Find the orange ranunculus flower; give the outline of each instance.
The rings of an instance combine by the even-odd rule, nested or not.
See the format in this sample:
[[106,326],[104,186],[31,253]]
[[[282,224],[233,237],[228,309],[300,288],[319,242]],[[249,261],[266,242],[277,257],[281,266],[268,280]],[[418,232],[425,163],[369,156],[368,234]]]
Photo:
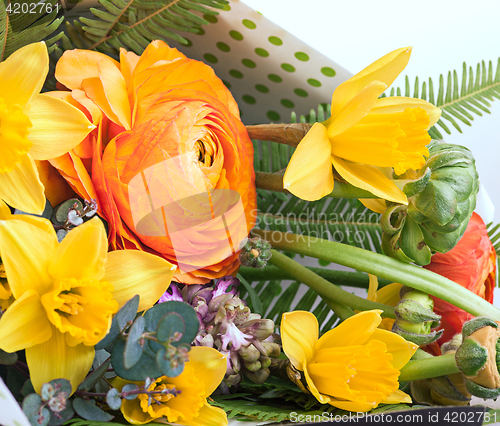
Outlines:
[[[453,281],[468,289],[491,303],[493,302],[493,292],[495,285],[496,261],[496,253],[487,233],[485,224],[478,214],[473,213],[463,237],[453,249],[445,253],[438,253],[433,256],[431,263],[423,267]],[[448,341],[456,334],[462,332],[462,325],[474,316],[438,298],[434,297],[434,311],[442,316],[440,328],[445,330],[438,342],[443,343]]]
[[237,255],[238,243],[254,225],[253,212],[256,206],[253,163],[253,145],[239,117],[239,110],[231,94],[209,66],[189,58],[161,41],[153,41],[140,57],[121,48],[120,63],[101,53],[82,50],[66,51],[57,64],[55,75],[60,84],[71,90],[51,93],[78,106],[97,127],[81,144],[67,154],[50,162],[82,198],[97,198],[100,216],[107,220],[109,227],[109,243],[113,249],[134,248],[158,254],[178,266],[182,273],[177,273],[174,278],[183,283],[206,283],[211,279],[234,273],[239,265]]

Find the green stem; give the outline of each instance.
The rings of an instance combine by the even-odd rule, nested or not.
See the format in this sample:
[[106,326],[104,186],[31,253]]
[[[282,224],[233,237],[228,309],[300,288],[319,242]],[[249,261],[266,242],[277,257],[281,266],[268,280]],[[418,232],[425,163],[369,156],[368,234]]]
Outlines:
[[401,369],[401,373],[398,381],[403,382],[426,379],[443,376],[460,372],[460,371],[456,365],[455,358],[455,354],[448,354],[444,355],[414,360],[410,361]]
[[339,318],[344,319],[354,314],[350,308],[363,311],[365,310],[378,309],[383,310],[385,316],[391,318],[395,318],[394,311],[392,307],[371,301],[352,294],[332,284],[297,262],[283,254],[275,250],[271,250],[272,256],[268,262],[286,271],[293,278],[305,284],[316,292],[325,299],[329,299],[334,306],[331,307]]
[[[335,181],[333,192],[327,195],[328,197],[337,198],[377,198],[375,195],[369,192],[358,188],[343,182]],[[289,193],[283,187],[283,175],[275,173],[256,172],[256,178],[255,183],[257,188],[272,191]]]
[[274,248],[285,251],[313,257],[336,263],[372,274],[411,287],[439,298],[476,316],[486,316],[495,321],[500,321],[500,310],[474,293],[446,278],[425,269],[376,253],[336,242],[294,234],[255,229],[251,232],[270,242]]
[[[310,270],[335,285],[367,289],[369,285],[369,278],[367,274],[359,272],[355,272],[341,271],[323,268],[313,267],[306,267]],[[289,280],[293,278],[287,271],[284,271],[276,267],[269,266],[261,269],[248,267],[240,267],[239,272],[247,281],[251,282],[260,281],[283,280]],[[391,283],[391,281],[383,279],[378,279],[379,288],[380,288]]]

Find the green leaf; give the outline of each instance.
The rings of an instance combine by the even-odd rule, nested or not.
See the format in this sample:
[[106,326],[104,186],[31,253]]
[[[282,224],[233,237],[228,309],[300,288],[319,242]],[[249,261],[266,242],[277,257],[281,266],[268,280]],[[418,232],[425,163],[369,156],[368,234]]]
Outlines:
[[69,210],[75,210],[79,212],[83,212],[83,205],[80,200],[76,198],[72,198],[65,201],[55,208],[54,213],[53,220],[57,224],[61,224],[66,222],[68,218]]
[[135,321],[130,329],[126,342],[124,352],[124,367],[129,369],[137,363],[140,358],[142,354],[143,350],[144,340],[141,345],[142,335],[144,331],[144,326],[145,322],[143,316],[139,316]]
[[12,365],[16,363],[18,359],[18,356],[16,352],[12,353],[9,353],[4,351],[0,349],[0,364],[5,365]]
[[180,360],[174,364],[170,358],[166,349],[163,347],[157,351],[156,356],[156,362],[158,366],[164,375],[168,377],[176,377],[180,375],[184,369],[184,361]]
[[118,410],[120,409],[122,404],[122,400],[120,396],[119,397],[119,392],[117,388],[112,388],[107,392],[106,397],[106,402],[111,409],[114,410]]
[[118,340],[113,349],[111,356],[112,365],[117,375],[124,379],[132,381],[144,381],[147,377],[156,378],[162,376],[162,372],[158,367],[156,363],[156,353],[151,350],[148,345],[145,345],[144,350],[140,359],[134,366],[129,369],[124,368],[124,357],[123,355],[125,347],[125,342],[122,340]]
[[79,390],[87,391],[91,389],[100,381],[107,371],[111,363],[111,359],[109,358],[97,368],[92,371],[79,386],[78,389]]
[[58,426],[63,424],[67,421],[74,417],[75,412],[74,411],[72,405],[72,401],[67,399],[66,404],[66,408],[60,412],[56,415],[52,413],[51,416],[48,426]]
[[76,413],[80,416],[86,420],[95,421],[101,421],[106,422],[111,420],[115,417],[97,407],[95,400],[86,400],[79,398],[73,399],[73,407]]
[[163,343],[173,338],[175,333],[180,333],[182,336],[185,332],[185,323],[182,317],[177,312],[173,312],[165,315],[161,318],[158,324],[156,332],[156,337],[159,342]]
[[262,315],[263,311],[262,304],[260,299],[257,293],[251,285],[245,279],[241,274],[237,274],[237,278],[238,278],[250,297],[249,306],[252,312]]
[[[139,388],[140,387],[135,384],[129,383],[131,384],[126,384],[122,389],[122,393],[133,391],[137,391]],[[130,395],[124,396],[125,399],[130,400],[136,399],[138,396],[138,394],[132,394]],[[146,387],[147,387],[146,383],[145,386]]]
[[50,419],[50,411],[46,408],[42,408],[42,399],[38,394],[32,393],[24,398],[22,405],[22,409],[25,414],[32,425],[37,424],[35,425],[46,426]]

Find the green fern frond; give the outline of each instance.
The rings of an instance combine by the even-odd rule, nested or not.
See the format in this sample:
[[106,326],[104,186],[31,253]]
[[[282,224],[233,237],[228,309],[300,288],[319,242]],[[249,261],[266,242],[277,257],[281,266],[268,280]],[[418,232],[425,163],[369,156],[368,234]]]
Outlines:
[[183,44],[189,44],[188,40],[178,34],[177,31],[198,33],[202,25],[209,24],[207,20],[199,16],[199,12],[206,15],[215,15],[219,13],[212,9],[222,9],[228,4],[228,0],[98,0],[104,10],[93,8],[89,9],[97,19],[81,18],[72,23],[66,22],[66,29],[69,36],[63,36],[61,51],[76,48],[95,50],[112,55],[118,55],[121,46],[140,55],[151,41],[157,39],[170,39]]
[[64,35],[60,33],[54,37],[47,39],[59,26],[62,22],[63,18],[57,18],[57,14],[60,7],[57,0],[5,0],[0,2],[0,61],[4,60],[8,57],[15,51],[26,45],[44,40],[48,47],[49,53],[55,49],[55,43]]
[[446,134],[452,134],[446,122],[462,133],[460,125],[464,124],[470,127],[475,115],[481,116],[485,113],[490,113],[491,102],[496,98],[500,100],[500,58],[499,58],[495,72],[491,61],[487,64],[483,61],[477,64],[475,74],[472,67],[468,67],[464,61],[461,78],[455,70],[447,73],[446,85],[442,73],[440,77],[436,96],[433,81],[429,78],[428,83],[424,81],[420,87],[418,76],[416,77],[412,93],[408,76],[405,79],[405,89],[403,95],[400,88],[392,88],[389,96],[403,96],[423,99],[441,108],[442,112],[441,118],[429,132],[432,138],[443,139],[442,133],[435,127],[439,126]]
[[500,223],[495,225],[492,222],[486,225],[486,226],[490,240],[492,243],[496,252],[497,256],[496,262],[497,262],[496,285],[498,287],[500,287],[500,278],[499,274],[500,260]]

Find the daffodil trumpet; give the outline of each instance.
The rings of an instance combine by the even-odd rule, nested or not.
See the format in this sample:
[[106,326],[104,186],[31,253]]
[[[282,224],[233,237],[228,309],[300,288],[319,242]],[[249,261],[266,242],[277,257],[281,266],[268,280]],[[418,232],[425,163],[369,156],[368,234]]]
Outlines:
[[[317,238],[276,231],[270,231],[255,229],[251,232],[270,242],[274,249],[295,253],[339,264],[408,286],[437,297],[458,307],[476,316],[484,315],[496,321],[500,320],[500,310],[479,296],[450,280],[432,272],[381,254],[340,243]],[[319,288],[326,288],[326,283],[330,286],[328,282],[316,281]]]

